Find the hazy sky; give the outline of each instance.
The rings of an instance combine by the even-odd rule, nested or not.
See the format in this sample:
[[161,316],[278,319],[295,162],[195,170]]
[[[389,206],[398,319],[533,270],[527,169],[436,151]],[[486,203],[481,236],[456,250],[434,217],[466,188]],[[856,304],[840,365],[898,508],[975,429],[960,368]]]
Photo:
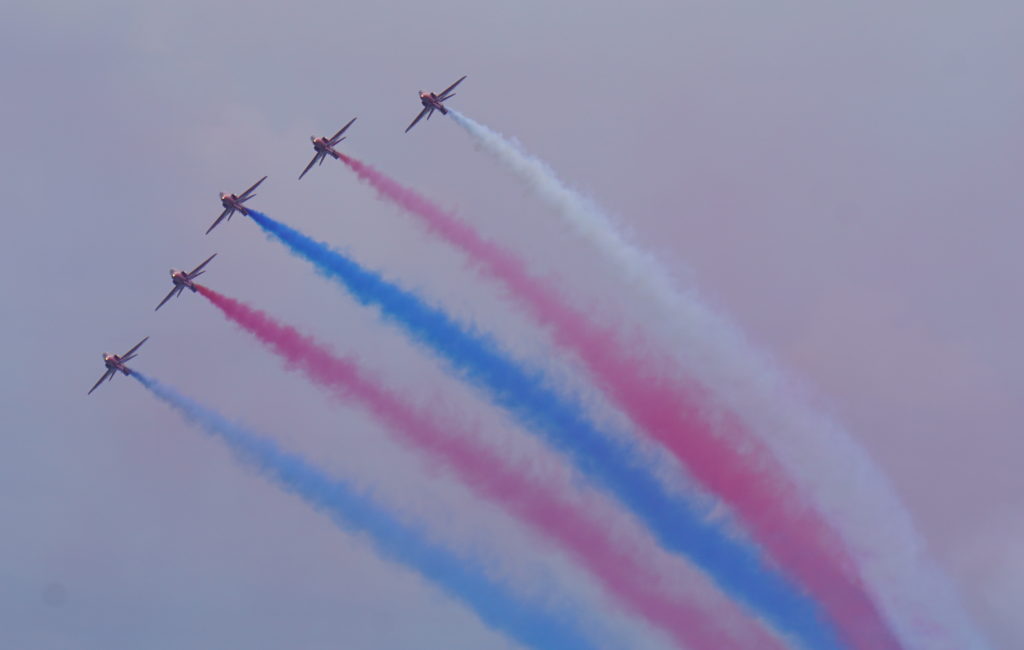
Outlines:
[[[619,304],[638,322],[648,307],[614,292],[613,270],[568,235],[544,208],[442,116],[401,133],[418,110],[417,89],[438,90],[468,73],[454,101],[463,112],[517,138],[624,222],[635,238],[734,320],[865,447],[890,478],[938,562],[996,648],[1024,646],[1024,473],[1020,472],[1024,309],[1020,292],[1024,153],[1024,7],[1018,2],[767,2],[460,2],[445,0],[412,3],[56,2],[14,0],[0,18],[0,190],[8,205],[0,245],[0,285],[8,360],[0,398],[0,646],[35,648],[184,647],[506,648],[512,645],[410,572],[378,560],[367,545],[250,473],[123,376],[85,398],[102,369],[100,352],[121,352],[149,334],[137,366],[263,428],[304,453],[379,490],[383,498],[449,522],[452,537],[508,538],[499,554],[534,542],[395,446],[360,412],[334,405],[190,294],[152,313],[170,286],[166,269],[193,266],[215,251],[207,283],[301,325],[393,379],[418,400],[443,396],[453,410],[511,440],[522,436],[422,353],[237,217],[202,236],[219,211],[218,191],[240,191],[268,173],[254,206],[326,240],[497,334],[525,355],[544,350],[545,339],[490,285],[467,272],[461,259],[330,161],[295,181],[312,152],[307,136],[329,134],[358,114],[346,150],[459,211],[487,234],[523,252],[535,270],[576,288],[582,303]],[[513,567],[528,585],[546,568],[572,579],[571,597],[585,603],[602,599],[558,557]],[[659,645],[659,639],[626,619],[609,623],[629,643]]]

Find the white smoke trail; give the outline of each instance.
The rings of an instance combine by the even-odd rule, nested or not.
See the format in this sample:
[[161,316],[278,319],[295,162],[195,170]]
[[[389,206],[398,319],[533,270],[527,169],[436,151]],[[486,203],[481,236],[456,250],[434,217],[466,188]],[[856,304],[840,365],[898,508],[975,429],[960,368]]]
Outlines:
[[883,474],[858,444],[830,419],[809,409],[796,397],[785,377],[767,357],[757,351],[737,328],[705,306],[695,293],[678,290],[659,261],[627,240],[618,225],[594,203],[560,181],[549,165],[525,152],[517,143],[449,108],[451,117],[544,201],[551,205],[585,240],[615,262],[628,281],[648,294],[671,322],[684,368],[714,392],[723,405],[736,413],[763,442],[818,505],[823,515],[847,541],[863,580],[905,645],[916,650],[959,650],[985,648],[948,581],[933,564],[909,516]]

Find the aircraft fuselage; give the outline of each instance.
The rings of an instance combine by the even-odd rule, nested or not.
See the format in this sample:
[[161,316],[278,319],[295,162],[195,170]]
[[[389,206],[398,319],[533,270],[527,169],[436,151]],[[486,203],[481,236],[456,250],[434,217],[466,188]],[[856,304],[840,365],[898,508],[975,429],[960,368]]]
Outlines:
[[442,114],[447,114],[447,110],[439,100],[437,95],[435,93],[420,91],[419,96],[420,94],[421,104],[425,107],[431,107],[442,112]]
[[221,198],[222,206],[226,209],[231,209],[240,212],[245,216],[249,215],[248,211],[239,199],[238,195],[231,193],[233,194],[221,194]]
[[189,278],[187,273],[179,270],[171,269],[170,273],[173,282],[175,286],[181,286],[189,288],[194,292],[196,291],[193,280]]
[[121,360],[120,356],[115,354],[111,355],[105,354],[103,356],[105,365],[109,370],[120,371],[126,376],[130,374],[130,371]]
[[329,142],[327,138],[319,137],[313,138],[313,142],[316,152],[327,155],[329,155],[336,159],[339,158],[339,154]]

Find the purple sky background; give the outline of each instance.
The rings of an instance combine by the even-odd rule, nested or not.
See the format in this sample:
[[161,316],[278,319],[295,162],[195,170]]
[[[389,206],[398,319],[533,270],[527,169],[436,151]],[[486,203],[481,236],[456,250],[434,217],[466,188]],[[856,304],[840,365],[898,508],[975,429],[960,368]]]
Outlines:
[[[311,154],[308,135],[329,133],[358,114],[346,150],[458,211],[597,309],[626,308],[625,323],[640,323],[655,310],[623,293],[611,268],[566,233],[551,214],[441,117],[401,133],[417,111],[416,89],[438,90],[467,73],[454,104],[466,114],[518,139],[617,217],[682,279],[730,316],[866,448],[887,475],[979,627],[998,648],[1024,646],[1024,476],[1020,468],[1024,313],[1019,286],[1024,142],[1024,7],[1014,2],[860,2],[855,6],[745,2],[593,2],[296,4],[215,2],[127,3],[14,2],[0,21],[1,190],[7,202],[0,271],[9,365],[0,392],[0,610],[11,615],[0,631],[0,644],[24,647],[198,647],[505,648],[513,645],[409,573],[376,559],[366,545],[234,463],[123,377],[85,398],[101,369],[100,352],[119,352],[149,334],[137,366],[254,423],[321,462],[377,487],[385,498],[451,520],[456,538],[508,536],[497,552],[512,562],[529,537],[443,480],[424,481],[421,467],[356,410],[336,407],[190,294],[152,314],[169,287],[166,272],[220,253],[205,277],[211,286],[295,322],[380,370],[418,399],[441,398],[519,453],[533,456],[536,447],[369,311],[358,308],[238,217],[202,237],[218,212],[217,191],[240,191],[267,173],[254,206],[349,250],[356,258],[475,321],[530,358],[545,354],[546,342],[491,285],[466,272],[462,260],[330,161],[295,181]],[[512,566],[524,583],[536,586],[541,566],[567,578],[569,597],[592,605],[603,597],[557,556],[545,564]],[[660,647],[661,640],[628,620],[608,624],[633,646]]]

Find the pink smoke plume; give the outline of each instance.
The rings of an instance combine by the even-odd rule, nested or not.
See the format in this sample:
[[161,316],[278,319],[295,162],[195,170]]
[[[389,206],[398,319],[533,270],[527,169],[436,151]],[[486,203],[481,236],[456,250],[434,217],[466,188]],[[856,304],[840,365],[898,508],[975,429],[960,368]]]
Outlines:
[[198,284],[196,289],[231,320],[247,331],[315,383],[331,390],[335,396],[360,403],[404,440],[435,459],[443,462],[461,481],[492,502],[497,503],[535,529],[557,542],[599,579],[626,608],[669,633],[674,640],[689,648],[709,649],[752,647],[782,650],[780,640],[717,597],[714,606],[659,589],[659,578],[639,554],[617,544],[606,522],[579,510],[560,494],[560,488],[545,483],[543,478],[523,473],[492,450],[476,443],[469,435],[458,435],[456,426],[426,409],[416,408],[385,387],[353,361],[338,356],[317,341],[247,305]]
[[692,478],[731,507],[752,536],[783,569],[798,579],[833,619],[847,643],[861,650],[893,650],[902,647],[860,581],[844,542],[798,490],[766,447],[744,429],[736,418],[717,410],[700,385],[676,379],[660,361],[629,354],[617,335],[592,323],[584,314],[575,310],[548,286],[529,274],[520,258],[496,244],[483,239],[472,227],[422,196],[361,161],[343,154],[340,159],[384,197],[421,219],[430,231],[465,252],[485,273],[502,282],[537,321],[549,327],[557,344],[576,352],[602,390],[641,428],[670,451],[688,470]]

